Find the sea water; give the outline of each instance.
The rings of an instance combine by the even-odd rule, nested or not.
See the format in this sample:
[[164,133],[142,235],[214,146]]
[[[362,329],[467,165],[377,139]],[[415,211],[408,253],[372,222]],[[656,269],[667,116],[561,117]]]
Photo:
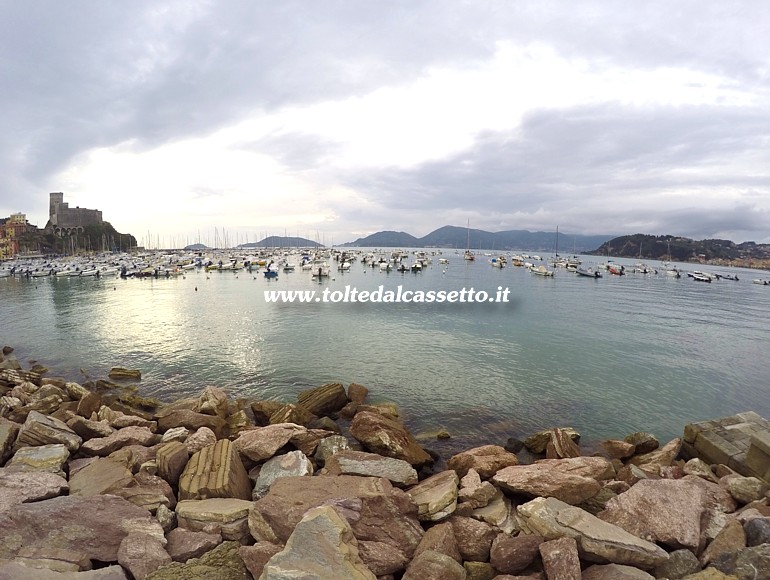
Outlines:
[[[409,427],[420,435],[446,429],[452,436],[450,448],[497,442],[554,426],[573,426],[589,441],[620,437],[644,429],[665,440],[681,435],[685,423],[751,410],[770,418],[770,287],[750,283],[767,273],[733,268],[740,281],[697,282],[686,276],[676,279],[659,274],[632,274],[589,279],[559,268],[553,278],[538,277],[521,267],[494,268],[482,254],[472,263],[450,249],[442,254],[450,264],[438,264],[438,255],[421,273],[385,273],[356,261],[349,272],[340,272],[331,260],[331,277],[320,282],[298,268],[269,281],[259,272],[192,272],[170,279],[71,278],[0,279],[0,343],[11,345],[26,369],[32,358],[50,369],[50,375],[77,381],[105,378],[111,366],[141,369],[140,393],[167,401],[196,394],[208,384],[223,388],[232,398],[294,400],[299,391],[329,382],[359,383],[369,388],[371,401],[395,401]],[[508,303],[267,303],[264,290],[376,290],[382,285],[385,290],[484,290],[493,298],[500,289],[508,289]]]

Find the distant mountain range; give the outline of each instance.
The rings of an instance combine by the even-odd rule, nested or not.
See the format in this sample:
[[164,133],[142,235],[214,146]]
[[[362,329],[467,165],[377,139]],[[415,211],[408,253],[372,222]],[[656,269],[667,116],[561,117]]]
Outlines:
[[258,242],[248,243],[239,245],[238,248],[302,248],[321,247],[322,244],[300,237],[276,236],[270,236]]
[[[511,250],[555,251],[557,242],[556,232],[532,232],[525,230],[513,230],[494,232],[455,226],[444,226],[419,239],[405,232],[382,231],[342,245],[348,247],[382,247],[415,248],[430,247],[464,249]],[[561,253],[568,253],[573,251],[577,253],[594,250],[612,238],[608,235],[591,236],[560,233],[558,239],[558,246]]]

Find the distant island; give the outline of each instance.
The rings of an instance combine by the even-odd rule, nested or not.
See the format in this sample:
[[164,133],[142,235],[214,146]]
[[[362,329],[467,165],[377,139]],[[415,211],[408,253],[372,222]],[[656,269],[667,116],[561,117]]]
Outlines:
[[[269,236],[258,242],[246,243],[236,246],[236,249],[251,249],[260,248],[264,249],[273,248],[313,248],[322,247],[322,244],[300,237],[276,236]],[[204,244],[196,243],[184,247],[183,250],[188,251],[204,251],[212,249]]]
[[727,265],[765,269],[770,268],[770,244],[757,244],[752,241],[737,244],[728,240],[717,239],[695,240],[683,237],[668,235],[657,236],[645,234],[636,234],[613,238],[605,242],[595,250],[584,253],[592,255],[646,259],[665,260],[680,262],[692,262],[717,265]]
[[[444,226],[420,238],[411,235],[405,232],[387,231],[378,232],[342,245],[346,247],[371,247],[424,248],[429,247],[440,248],[497,250],[501,251],[518,250],[545,251],[555,252],[557,248],[557,232],[533,232],[525,230],[513,230],[494,232],[455,226]],[[560,233],[558,239],[558,248],[564,248],[564,253],[571,252],[582,253],[596,248],[610,239],[610,235],[576,235],[568,233]]]

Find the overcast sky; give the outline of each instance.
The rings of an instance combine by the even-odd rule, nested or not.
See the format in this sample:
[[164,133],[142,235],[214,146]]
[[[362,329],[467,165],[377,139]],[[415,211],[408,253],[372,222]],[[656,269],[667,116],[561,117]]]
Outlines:
[[0,0],[0,217],[20,211],[41,228],[48,220],[48,193],[61,191],[69,205],[97,209],[121,232],[164,245],[214,241],[215,231],[241,243],[286,233],[341,244],[380,230],[401,230],[420,237],[446,224],[497,231],[519,229],[617,235],[644,233],[770,243],[770,11],[764,1],[534,1],[384,0],[81,1]]

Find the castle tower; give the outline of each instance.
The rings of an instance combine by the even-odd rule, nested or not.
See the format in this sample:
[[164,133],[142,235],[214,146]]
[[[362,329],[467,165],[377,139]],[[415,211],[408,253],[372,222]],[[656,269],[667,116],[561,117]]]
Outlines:
[[63,203],[63,192],[58,192],[56,193],[50,193],[49,220],[52,225],[57,225],[57,220],[56,216],[58,212],[59,205]]

